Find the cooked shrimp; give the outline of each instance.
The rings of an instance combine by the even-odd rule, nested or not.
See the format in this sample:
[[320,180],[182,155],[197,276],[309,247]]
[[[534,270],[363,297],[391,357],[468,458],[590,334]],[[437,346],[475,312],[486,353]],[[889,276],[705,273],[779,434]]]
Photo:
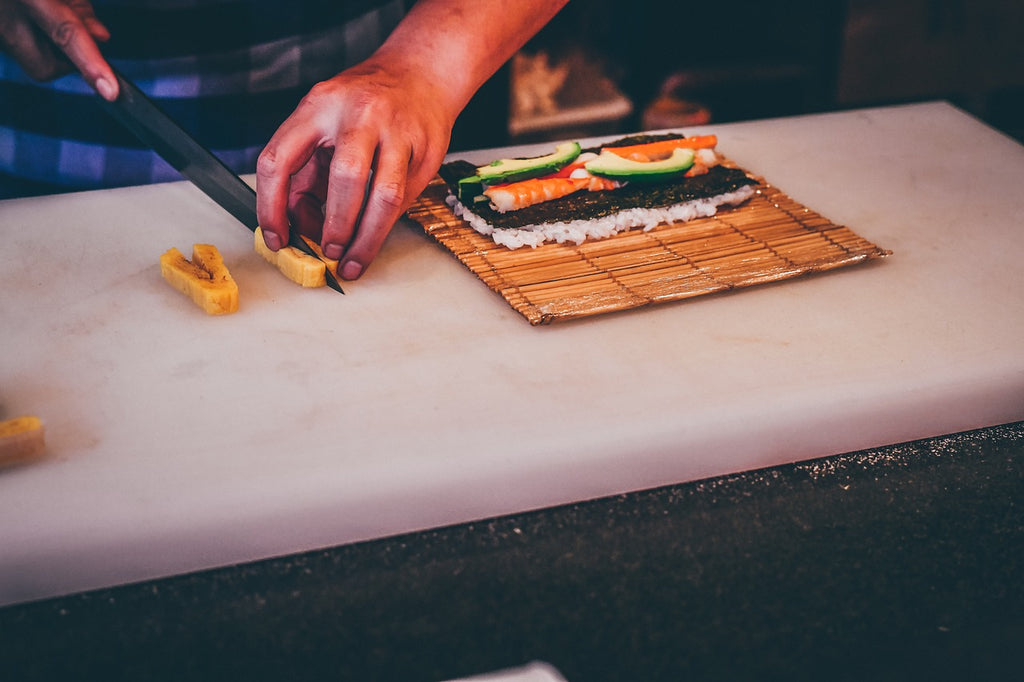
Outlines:
[[503,213],[509,211],[517,210],[528,206],[562,197],[587,187],[589,182],[587,179],[559,178],[537,178],[491,187],[482,192],[489,198],[495,210]]
[[721,159],[715,151],[707,148],[696,150],[694,163],[692,167],[685,173],[685,177],[694,177],[700,175],[706,174],[710,168],[719,164]]
[[583,167],[573,171],[569,177],[573,179],[587,180],[586,188],[590,191],[599,191],[612,190],[624,186],[624,182],[591,174]]

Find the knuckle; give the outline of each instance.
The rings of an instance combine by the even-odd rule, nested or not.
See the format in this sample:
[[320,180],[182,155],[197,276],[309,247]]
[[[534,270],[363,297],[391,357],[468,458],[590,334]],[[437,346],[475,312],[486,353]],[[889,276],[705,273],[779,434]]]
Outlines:
[[359,170],[359,166],[354,160],[346,158],[336,154],[331,163],[329,169],[329,181],[332,185],[336,183],[343,184],[365,182],[365,175]]
[[330,81],[322,81],[313,85],[302,98],[299,103],[297,109],[306,109],[314,111],[318,111],[329,105],[333,101],[338,97],[337,90]]
[[256,170],[258,176],[265,177],[275,176],[279,167],[279,162],[276,151],[273,147],[267,146],[260,154],[257,159]]
[[404,188],[402,184],[397,182],[392,181],[378,184],[373,189],[373,195],[375,200],[381,205],[387,208],[394,209],[400,209],[404,201]]
[[319,81],[310,88],[303,99],[306,100],[319,100],[326,96],[331,89],[330,84],[326,81]]
[[77,27],[75,23],[66,19],[56,24],[51,31],[51,39],[56,45],[63,49],[67,48],[74,43],[77,32]]

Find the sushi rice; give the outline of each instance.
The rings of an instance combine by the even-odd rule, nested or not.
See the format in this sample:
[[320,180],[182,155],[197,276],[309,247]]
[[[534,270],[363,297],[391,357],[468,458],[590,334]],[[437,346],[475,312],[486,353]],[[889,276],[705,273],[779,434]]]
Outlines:
[[455,196],[450,194],[446,200],[455,215],[466,221],[474,230],[493,239],[498,244],[513,250],[525,246],[536,247],[548,241],[560,243],[572,242],[578,245],[589,239],[605,238],[626,230],[638,228],[648,231],[661,224],[683,222],[714,215],[720,206],[733,206],[741,204],[757,192],[753,185],[746,185],[731,192],[660,208],[630,208],[602,218],[591,220],[571,220],[530,225],[519,228],[495,228],[487,221],[464,206]]

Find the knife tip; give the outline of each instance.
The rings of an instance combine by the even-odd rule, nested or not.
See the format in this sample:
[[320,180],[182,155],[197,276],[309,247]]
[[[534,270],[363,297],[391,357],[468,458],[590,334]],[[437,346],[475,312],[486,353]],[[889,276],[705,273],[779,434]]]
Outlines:
[[327,286],[344,295],[345,293],[340,285],[338,281],[329,268],[325,268],[325,279]]

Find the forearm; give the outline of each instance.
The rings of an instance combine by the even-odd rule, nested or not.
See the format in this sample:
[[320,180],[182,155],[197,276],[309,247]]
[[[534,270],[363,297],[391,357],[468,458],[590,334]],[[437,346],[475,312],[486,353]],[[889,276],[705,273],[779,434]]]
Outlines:
[[456,113],[462,109],[480,86],[567,4],[568,0],[419,0],[372,59],[383,59],[393,64],[400,63],[441,87],[446,107]]

